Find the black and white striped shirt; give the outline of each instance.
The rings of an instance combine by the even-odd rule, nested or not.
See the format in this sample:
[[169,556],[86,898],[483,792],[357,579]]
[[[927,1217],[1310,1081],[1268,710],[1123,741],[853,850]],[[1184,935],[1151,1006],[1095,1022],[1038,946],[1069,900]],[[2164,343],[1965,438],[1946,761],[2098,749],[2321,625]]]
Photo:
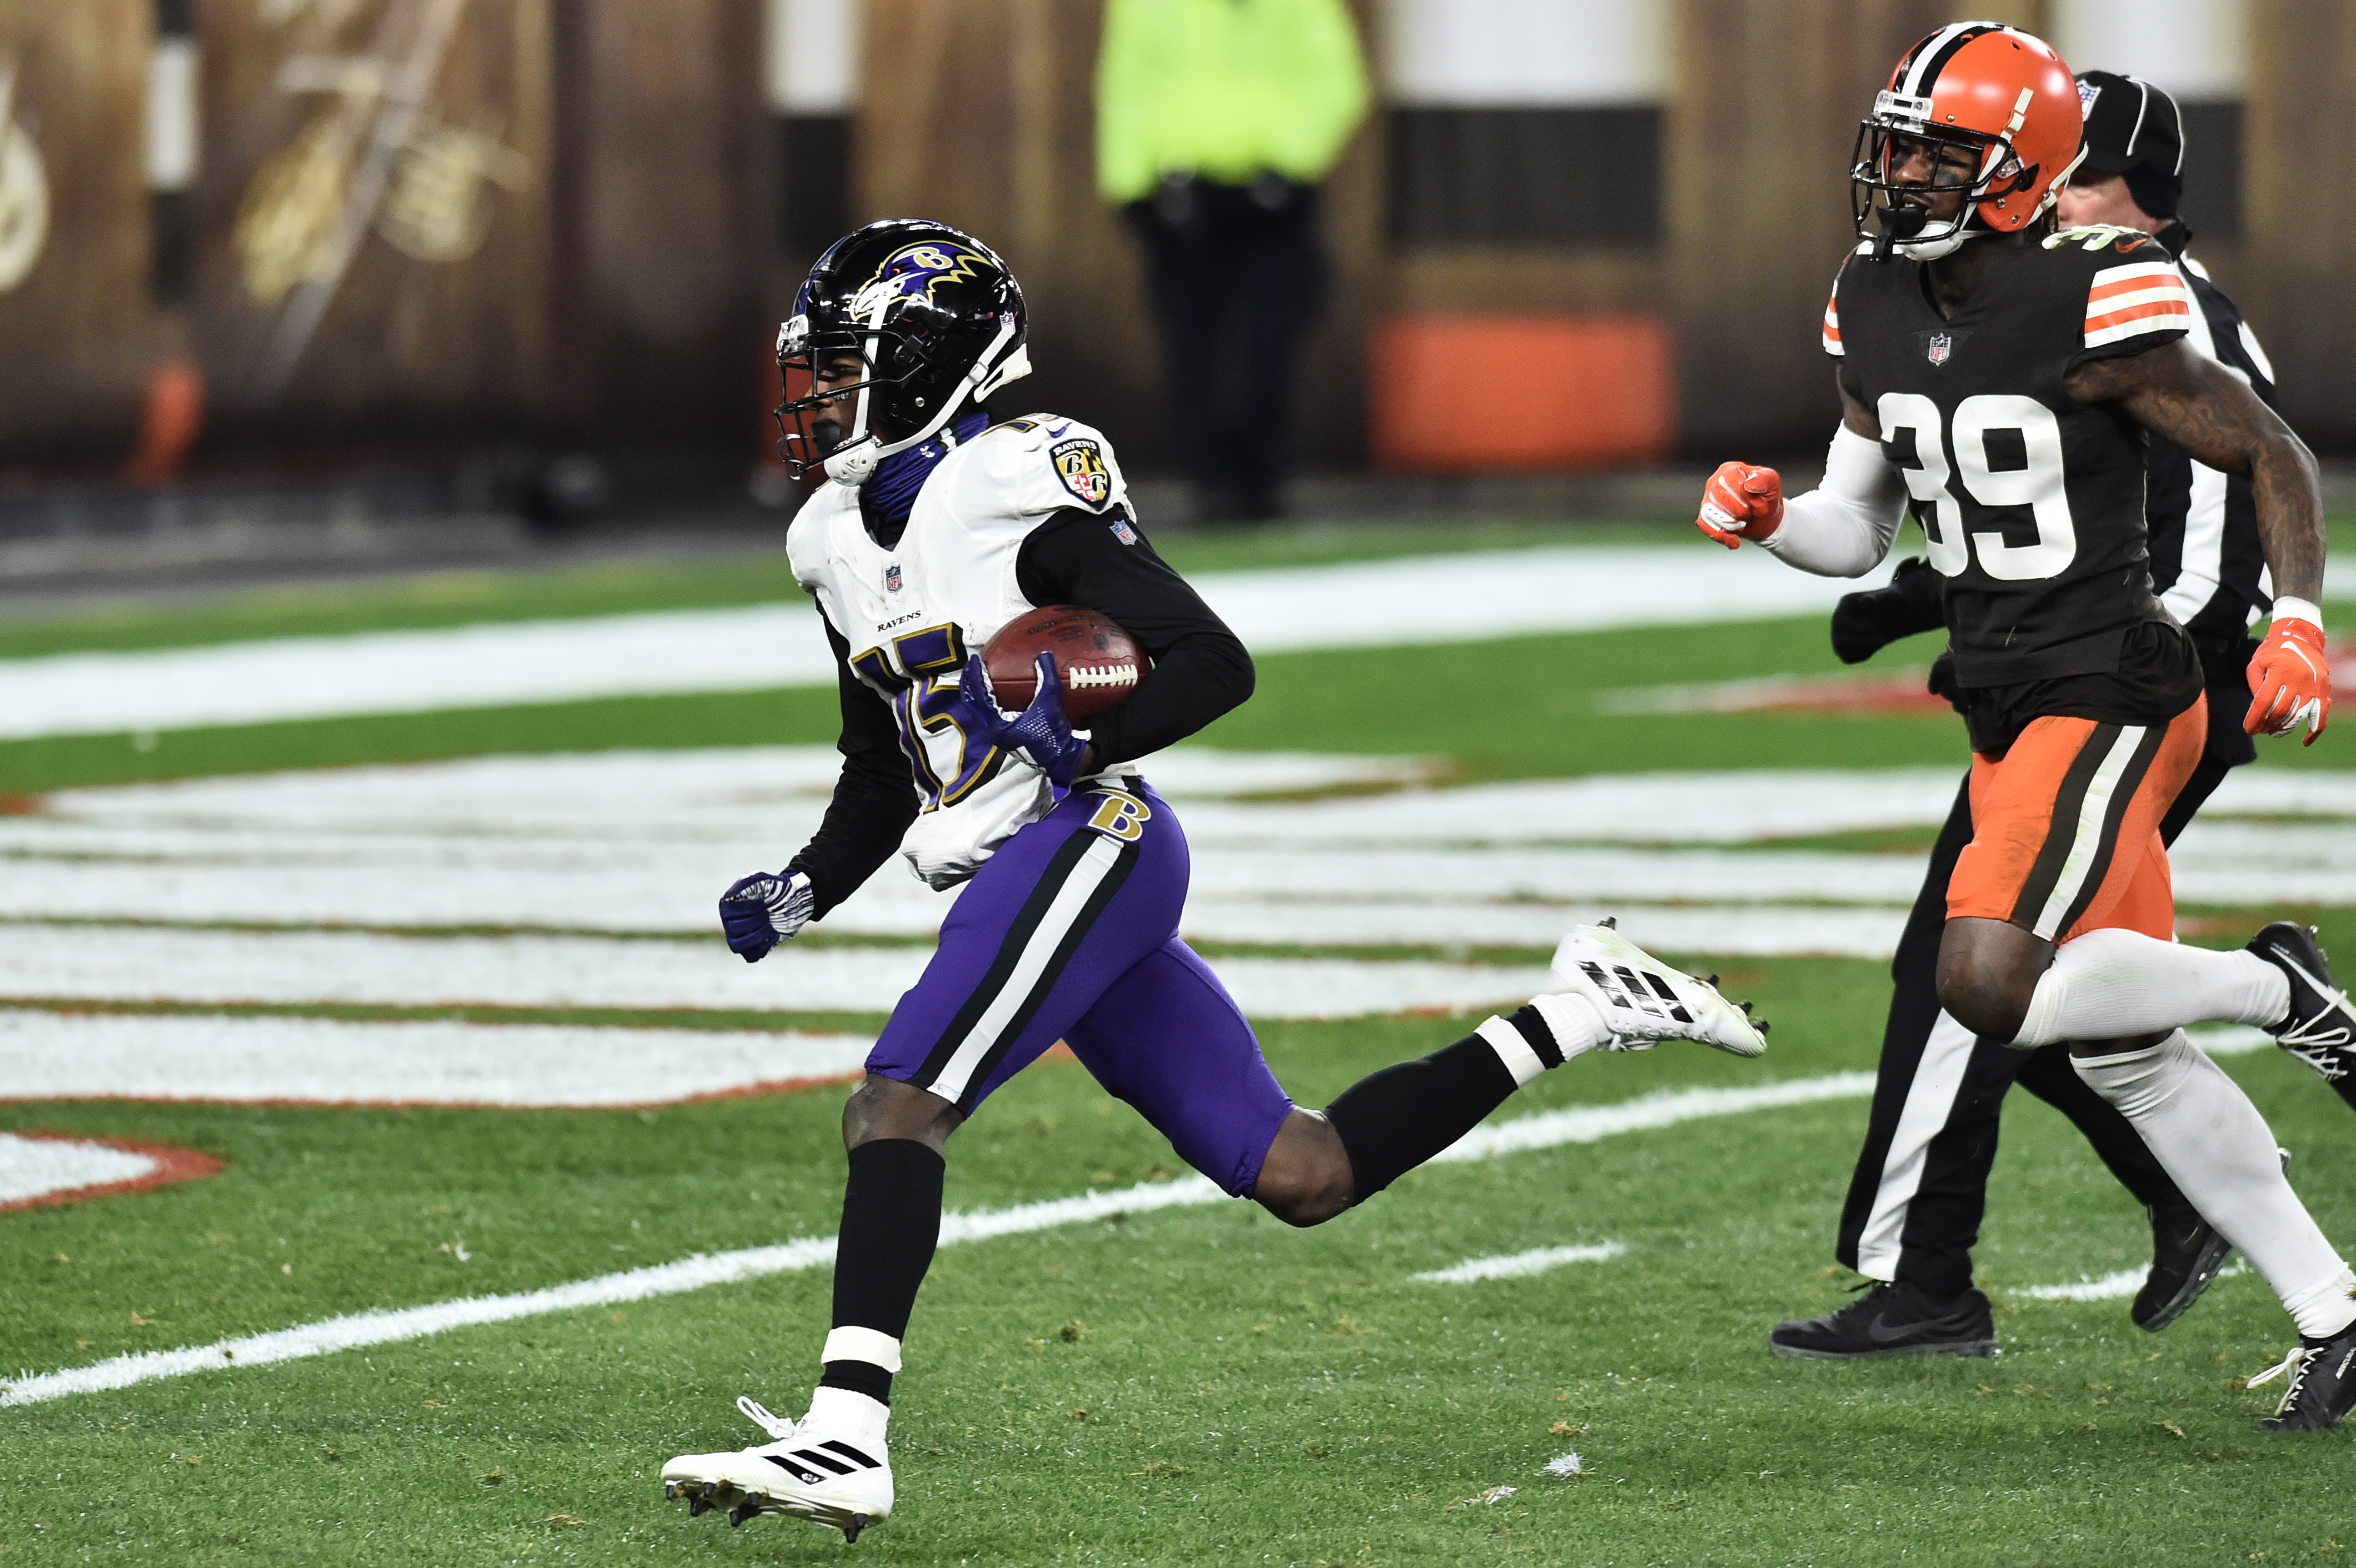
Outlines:
[[[2147,437],[2147,510],[2152,581],[2169,612],[2205,645],[2243,636],[2254,613],[2271,606],[2250,478],[2224,474],[2196,462],[2173,443],[2155,434]],[[2217,359],[2273,407],[2275,392],[2272,366],[2233,303],[2183,249],[2190,234],[2179,224],[2157,237],[2174,252],[2200,310],[2188,339],[2195,349]]]

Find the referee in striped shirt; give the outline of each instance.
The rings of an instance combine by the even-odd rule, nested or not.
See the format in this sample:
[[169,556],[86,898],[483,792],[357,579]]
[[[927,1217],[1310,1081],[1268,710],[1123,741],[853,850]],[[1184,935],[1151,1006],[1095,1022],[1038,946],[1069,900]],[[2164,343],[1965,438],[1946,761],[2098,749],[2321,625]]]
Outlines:
[[[2130,1314],[2139,1327],[2157,1332],[2193,1303],[2224,1263],[2230,1245],[2191,1207],[2122,1115],[2082,1083],[2060,1044],[2028,1052],[1978,1040],[1938,1006],[1933,979],[1951,871],[1972,834],[1967,784],[1943,829],[1892,966],[1895,984],[1868,1134],[1842,1216],[1837,1257],[1868,1277],[1863,1294],[1825,1317],[1778,1324],[1769,1339],[1777,1354],[1818,1359],[1858,1359],[1927,1353],[1988,1355],[1997,1350],[1989,1301],[1972,1283],[1971,1262],[1997,1147],[2001,1100],[2015,1081],[2069,1116],[2152,1218],[2155,1259]],[[2270,606],[2250,481],[2201,465],[2171,443],[2150,435],[2147,453],[2147,509],[2153,581],[2169,611],[2194,635],[2206,676],[2211,729],[2204,757],[2161,826],[2170,844],[2229,771],[2255,756],[2241,721],[2251,699],[2244,669],[2256,646],[2245,628]],[[2201,311],[2190,339],[2273,404],[2272,367],[2236,307],[2186,252],[2191,233],[2179,219],[2183,139],[2179,108],[2166,91],[2131,77],[2093,70],[2079,77],[2088,152],[2058,204],[2063,228],[2105,223],[2151,233],[2173,254]],[[1901,564],[1889,587],[1844,598],[1832,624],[1835,648],[1845,662],[1858,663],[1894,640],[1943,626],[1938,575],[1920,560]],[[1958,695],[1944,654],[1932,673],[1933,690]],[[2356,1082],[2334,1086],[2356,1105]]]

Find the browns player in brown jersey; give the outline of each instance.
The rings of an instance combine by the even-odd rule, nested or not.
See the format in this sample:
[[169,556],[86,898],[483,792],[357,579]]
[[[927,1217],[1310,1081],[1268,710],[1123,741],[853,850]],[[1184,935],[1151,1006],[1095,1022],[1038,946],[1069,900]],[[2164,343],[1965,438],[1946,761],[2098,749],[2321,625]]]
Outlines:
[[1840,269],[1824,324],[1844,412],[1819,489],[1785,500],[1773,470],[1727,463],[1709,482],[1698,526],[1730,549],[1749,539],[1804,571],[1855,577],[1882,561],[1909,510],[1922,528],[1941,595],[1971,737],[1973,837],[1954,873],[1937,970],[1940,1003],[1978,1035],[2027,1049],[2066,1040],[2080,1077],[2127,1117],[2184,1192],[2278,1293],[2299,1327],[2289,1390],[2269,1427],[2329,1427],[2356,1406],[2356,1280],[2283,1179],[2271,1134],[2244,1092],[2189,1041],[2181,1026],[2212,1019],[2258,1025],[2301,1051],[2356,1051],[2356,1018],[2308,931],[2286,922],[2266,926],[2244,952],[2222,953],[2174,944],[2172,890],[2158,824],[2202,752],[2207,711],[2196,650],[2152,592],[2147,554],[2141,450],[2146,431],[2169,439],[2205,464],[2250,478],[2276,598],[2272,628],[2250,667],[2252,732],[2323,731],[2331,691],[2319,621],[2325,533],[2314,462],[2303,445],[2247,387],[2184,343],[2195,307],[2166,250],[2132,229],[2056,229],[2051,206],[2082,155],[2082,102],[2069,69],[2042,40],[1993,23],[1956,23],[1927,37],[1902,58],[1860,129],[1852,176],[1859,245]]

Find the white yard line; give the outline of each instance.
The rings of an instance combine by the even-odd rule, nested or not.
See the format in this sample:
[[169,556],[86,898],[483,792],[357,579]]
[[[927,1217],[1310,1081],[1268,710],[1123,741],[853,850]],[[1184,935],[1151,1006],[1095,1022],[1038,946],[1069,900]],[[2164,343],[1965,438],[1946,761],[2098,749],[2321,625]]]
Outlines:
[[1436,1283],[1469,1283],[1534,1275],[1570,1263],[1607,1261],[1625,1253],[1625,1244],[1614,1242],[1595,1244],[1558,1246],[1509,1254],[1473,1258],[1447,1268],[1416,1274],[1412,1279]]
[[873,1044],[868,1036],[759,1031],[359,1021],[316,1018],[84,1014],[0,1009],[0,1100],[100,1098],[324,1104],[433,1104],[515,1107],[585,1107],[651,1104],[857,1073]]
[[[123,1099],[311,1104],[429,1104],[542,1108],[653,1104],[847,1076],[859,1072],[873,1043],[866,1036],[773,1031],[351,1020],[302,1017],[74,1013],[20,1008],[0,1010],[0,1100]],[[2211,1055],[2241,1054],[2274,1046],[2261,1030],[2227,1028],[2195,1031],[2195,1041]],[[12,1201],[4,1160],[0,1160],[0,1202]]]
[[[442,763],[232,776],[59,792],[46,798],[42,816],[0,819],[0,848],[37,848],[39,834],[73,828],[281,836],[432,837],[521,841],[604,839],[619,833],[634,843],[798,841],[822,811],[841,763],[832,747],[809,746],[488,757]],[[1866,829],[1935,827],[1945,819],[1962,774],[1959,768],[1749,770],[1603,774],[1294,802],[1237,800],[1227,797],[1347,785],[1412,784],[1423,769],[1415,758],[1233,752],[1186,745],[1141,761],[1145,776],[1180,805],[1191,842],[1308,849],[1337,845],[1735,843]],[[2356,821],[2356,773],[2251,767],[2234,770],[2208,805],[2191,835],[2226,833],[2232,816],[2302,816]],[[2352,855],[2345,829],[2306,825],[2342,864]]]
[[[281,1331],[171,1350],[148,1352],[16,1380],[0,1386],[0,1406],[26,1405],[212,1370],[268,1364],[434,1335],[449,1329],[676,1294],[831,1264],[835,1239],[815,1237],[715,1255],[703,1255],[537,1290],[345,1316]],[[1549,1113],[1477,1130],[1438,1157],[1462,1160],[1592,1141],[1616,1135],[1767,1108],[1870,1093],[1872,1074],[1845,1073],[1747,1088],[1665,1091],[1614,1104]],[[945,1215],[939,1244],[954,1245],[1130,1214],[1219,1202],[1225,1197],[1210,1180],[1194,1177],[995,1210]]]
[[155,651],[75,654],[0,662],[0,738],[134,731],[696,691],[743,690],[833,684],[835,667],[814,614],[800,603],[286,639]]
[[[0,662],[0,738],[181,728],[665,693],[831,686],[837,677],[817,617],[798,603],[273,640],[181,649],[67,655]],[[1485,641],[1521,635],[1773,617],[1829,610],[1846,584],[1692,547],[1567,547],[1196,576],[1194,583],[1256,652]]]
[[[2094,1279],[2083,1279],[2076,1283],[2006,1289],[2006,1294],[2031,1299],[2083,1302],[2132,1298],[2142,1287],[2148,1275],[2148,1264]],[[2243,1262],[2236,1260],[2220,1272],[2217,1277],[2223,1278],[2249,1272]]]
[[[776,862],[799,836],[668,843],[616,831],[602,838],[317,835],[104,828],[0,817],[0,917],[414,927],[556,927],[709,934],[715,892],[750,867]],[[1517,906],[1584,902],[1743,906],[1794,901],[1901,912],[1915,898],[1922,870],[1919,855],[1537,846],[1355,846],[1346,853],[1301,851],[1275,842],[1225,843],[1215,837],[1197,844],[1187,933],[1219,941],[1294,941],[1313,924],[1326,943],[1548,942],[1552,939],[1479,934],[1482,920],[1511,920]],[[2177,895],[2184,903],[2256,908],[2356,902],[2356,833],[2335,827],[2228,823],[2189,830],[2170,859]],[[954,902],[888,865],[826,920],[829,934],[931,935]],[[1419,934],[1413,924],[1427,909],[1456,927]],[[1760,948],[1746,943],[1741,951],[1855,951],[1850,938],[1832,947]],[[1294,923],[1280,936],[1266,935],[1270,922]]]
[[[45,799],[49,819],[124,827],[193,827],[218,833],[242,827],[271,833],[580,837],[623,827],[640,838],[742,837],[777,830],[779,812],[811,814],[789,820],[816,822],[840,771],[842,758],[830,744],[482,756],[429,763],[281,772],[60,791]],[[1139,760],[1158,789],[1173,800],[1417,783],[1430,766],[1417,757],[1225,750],[1190,744]]]
[[[783,946],[757,965],[745,965],[720,944],[558,936],[414,937],[334,932],[269,933],[27,923],[0,928],[0,1001],[115,1001],[233,1004],[729,1010],[768,1012],[887,1012],[918,976],[932,955],[924,947]],[[1229,956],[1215,966],[1246,1014],[1269,1019],[1344,1018],[1430,1009],[1458,1011],[1519,1002],[1548,983],[1544,967]]]
[[2024,1287],[2008,1293],[2032,1299],[2088,1302],[2132,1297],[2142,1286],[2147,1277],[2148,1264],[2111,1274],[2099,1279],[2084,1280],[2072,1284]]
[[[79,1189],[134,1180],[155,1172],[160,1163],[153,1157],[88,1141],[27,1137],[0,1133],[0,1204],[9,1204]],[[5,1069],[0,1067],[0,1082],[5,1082]]]

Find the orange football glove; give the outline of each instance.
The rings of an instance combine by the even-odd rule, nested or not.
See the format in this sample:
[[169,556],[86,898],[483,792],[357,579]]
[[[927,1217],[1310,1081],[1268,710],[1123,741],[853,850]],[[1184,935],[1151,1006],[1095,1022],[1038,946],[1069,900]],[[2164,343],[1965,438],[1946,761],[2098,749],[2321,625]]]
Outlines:
[[1742,539],[1763,540],[1779,528],[1784,507],[1779,475],[1772,469],[1730,462],[1720,464],[1708,483],[1697,526],[1708,537],[1729,549],[1738,548]]
[[2315,623],[2302,619],[2277,617],[2245,671],[2254,698],[2244,722],[2247,733],[2287,734],[2303,720],[2309,729],[2303,743],[2311,745],[2327,726],[2333,685],[2321,629]]

